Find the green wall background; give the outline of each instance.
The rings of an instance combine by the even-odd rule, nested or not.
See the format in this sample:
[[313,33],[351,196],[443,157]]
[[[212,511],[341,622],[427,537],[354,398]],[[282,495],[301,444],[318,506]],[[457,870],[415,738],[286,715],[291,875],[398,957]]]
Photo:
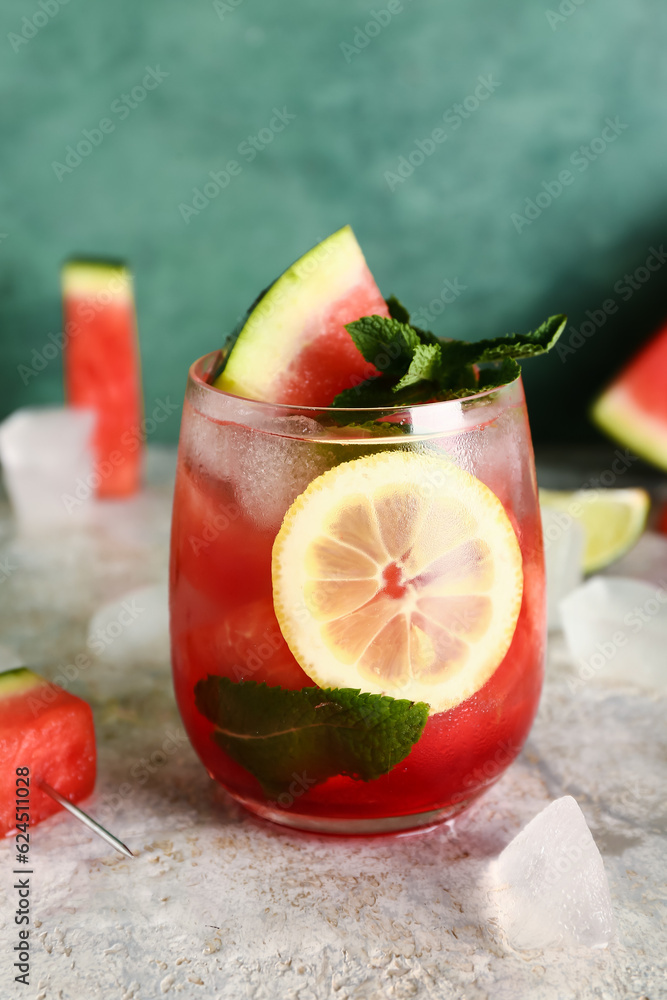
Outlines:
[[[625,281],[667,237],[665,191],[667,156],[667,6],[660,0],[388,0],[323,3],[265,0],[117,0],[113,5],[76,0],[4,0],[0,17],[2,170],[0,204],[0,416],[18,406],[63,398],[60,357],[27,381],[19,373],[61,328],[58,266],[71,253],[120,256],[129,260],[135,275],[147,411],[159,400],[181,401],[188,362],[219,345],[256,293],[308,247],[347,221],[352,223],[382,290],[399,295],[412,310],[428,309],[437,334],[475,338],[534,327],[549,313],[567,311],[571,321],[566,344],[591,312],[605,322],[573,352],[525,364],[530,411],[537,441],[575,441],[594,435],[584,416],[591,396],[666,314],[664,290],[667,265],[630,290]],[[218,196],[186,222],[178,208],[231,159],[243,169]],[[56,174],[53,165],[106,117],[114,128],[71,172]],[[404,181],[389,183],[386,176],[438,127],[448,136]],[[296,116],[250,163],[238,146],[270,125],[276,107]],[[573,179],[529,225],[511,219],[564,171]],[[120,108],[149,66],[167,76],[134,107]],[[472,111],[479,78],[491,78],[493,92]],[[445,306],[439,297],[446,281],[464,289]],[[614,141],[597,141],[608,118],[617,121]],[[176,440],[177,413],[155,435]],[[374,19],[387,23],[363,37],[356,31]],[[466,100],[470,115],[456,123],[454,106]],[[619,308],[610,317],[598,312],[608,298]],[[582,145],[592,149],[588,163],[576,152]]]

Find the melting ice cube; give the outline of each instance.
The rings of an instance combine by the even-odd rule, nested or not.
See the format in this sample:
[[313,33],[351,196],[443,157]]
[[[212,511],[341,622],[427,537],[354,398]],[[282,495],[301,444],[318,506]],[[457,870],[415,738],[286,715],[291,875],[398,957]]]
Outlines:
[[94,470],[94,459],[90,444],[95,421],[94,412],[85,409],[44,407],[18,409],[0,425],[0,457],[6,489],[18,520],[22,528],[32,530],[58,525],[75,524],[86,517],[90,509],[91,491],[87,485]]
[[319,430],[318,423],[308,418],[294,416],[275,421],[273,429],[277,432],[269,434],[240,427],[234,428],[228,439],[228,456],[234,489],[238,500],[245,513],[262,528],[273,529],[279,527],[286,511],[297,496],[304,491],[312,479],[324,472],[333,462],[330,452],[331,447],[313,440]]
[[168,591],[166,583],[133,590],[102,606],[93,617],[89,625],[87,645],[100,661],[118,665],[143,662],[164,663],[169,662],[169,636]]
[[580,808],[570,795],[553,802],[528,823],[492,864],[493,898],[501,925],[511,946],[521,950],[565,946],[578,944],[596,948],[605,947],[614,935],[614,923],[608,884],[602,860]]
[[647,531],[640,538],[630,551],[613,563],[609,570],[604,570],[603,575],[643,580],[660,586],[667,587],[667,536]]
[[628,682],[648,687],[667,685],[667,665],[664,658],[667,645],[667,584],[654,584],[626,578],[595,576],[564,598],[560,608],[566,640],[581,681],[602,680]]
[[548,626],[550,630],[561,628],[561,619],[559,609],[560,601],[580,584],[582,580],[581,564],[585,541],[583,526],[579,522],[560,511],[544,507],[541,512],[545,552]]

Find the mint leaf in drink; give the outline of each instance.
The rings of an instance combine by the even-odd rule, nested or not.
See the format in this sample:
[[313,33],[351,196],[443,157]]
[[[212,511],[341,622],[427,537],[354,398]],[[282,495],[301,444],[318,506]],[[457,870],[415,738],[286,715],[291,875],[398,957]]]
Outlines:
[[235,683],[228,678],[209,675],[195,685],[196,708],[216,727],[212,737],[219,746],[258,780],[268,796],[276,798],[300,777],[310,788],[335,775],[344,775],[370,782],[390,771],[406,757],[421,734],[428,716],[428,705],[347,689],[324,689],[309,687],[294,691],[249,681]]
[[421,342],[418,332],[408,324],[395,319],[373,315],[359,319],[345,326],[363,357],[372,364],[384,375],[400,377],[408,368],[415,349]]
[[402,323],[409,324],[410,322],[410,314],[406,307],[395,296],[391,296],[385,300],[391,317]]
[[566,316],[552,316],[535,331],[520,335],[514,333],[493,339],[487,339],[472,343],[451,340],[443,342],[443,367],[448,368],[499,361],[508,358],[515,360],[531,357],[546,352],[553,346],[565,327]]
[[[517,360],[538,355],[551,349],[565,328],[567,318],[563,315],[551,316],[534,331],[473,342],[438,339],[431,333],[410,325],[405,319],[409,314],[397,300],[391,299],[387,301],[392,318],[376,316],[364,317],[346,326],[362,355],[380,370],[380,374],[338,394],[331,405],[335,408],[405,406],[428,401],[462,398],[487,389],[499,387],[518,378],[521,373]],[[496,369],[480,369],[480,365],[497,364]]]
[[363,381],[352,387],[343,391],[336,396],[331,405],[336,408],[369,408],[390,407],[398,405],[392,391],[396,379],[381,376],[377,376]]
[[493,388],[497,388],[513,381],[519,377],[521,373],[521,368],[517,361],[511,358],[504,358],[500,364],[492,368],[482,369],[479,373],[477,391],[482,391]]
[[410,386],[423,382],[431,383],[434,390],[439,379],[442,360],[440,344],[427,344],[419,343],[415,349],[407,371],[393,388],[395,393]]

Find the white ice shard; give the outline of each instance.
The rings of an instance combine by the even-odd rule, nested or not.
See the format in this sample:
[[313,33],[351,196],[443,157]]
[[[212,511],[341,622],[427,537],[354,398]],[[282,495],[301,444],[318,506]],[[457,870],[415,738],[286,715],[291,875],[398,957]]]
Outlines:
[[608,568],[603,571],[603,575],[636,579],[667,587],[667,536],[646,530],[634,547]]
[[38,531],[49,527],[74,525],[86,519],[91,509],[93,492],[89,485],[94,471],[94,456],[90,445],[95,421],[94,412],[84,409],[56,407],[19,408],[0,425],[0,458],[5,486],[17,519],[23,530]]
[[560,608],[564,634],[580,680],[630,683],[650,688],[667,686],[667,584],[663,585],[610,576],[595,576],[561,601]]
[[130,662],[145,663],[169,663],[169,634],[168,589],[166,584],[158,584],[133,590],[99,608],[89,624],[87,645],[97,659],[109,664],[121,664]]
[[544,506],[541,511],[545,554],[548,626],[550,630],[561,628],[561,620],[559,606],[562,599],[581,584],[583,578],[581,567],[585,541],[584,530],[581,523],[560,511]]
[[565,796],[553,802],[529,822],[491,865],[492,897],[500,924],[511,947],[526,950],[582,945],[594,948],[606,947],[614,935],[614,922],[610,894],[602,859],[579,806],[571,796]]

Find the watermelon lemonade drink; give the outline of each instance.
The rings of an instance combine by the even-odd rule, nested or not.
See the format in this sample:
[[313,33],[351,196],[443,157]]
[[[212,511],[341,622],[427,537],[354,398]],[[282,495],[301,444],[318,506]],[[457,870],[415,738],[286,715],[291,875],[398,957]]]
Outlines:
[[[395,299],[367,313],[370,272],[356,270],[351,317],[337,299],[321,323],[342,327],[359,352],[366,380],[339,369],[331,386],[333,364],[318,381],[317,368],[326,344],[295,339],[283,384],[258,389],[257,366],[250,366],[247,387],[235,353],[253,350],[247,339],[262,340],[256,305],[231,350],[206,356],[191,367],[184,408],[174,503],[171,562],[171,640],[176,697],[190,739],[210,775],[251,811],[274,821],[314,832],[365,833],[412,828],[454,815],[494,782],[519,753],[536,712],[542,681],[545,624],[543,551],[533,461],[522,385],[514,360],[487,375],[479,364],[459,355],[447,374],[440,342],[413,327]],[[514,357],[544,350],[562,327],[559,317],[512,346]],[[294,297],[284,296],[267,313],[275,333],[281,329],[281,312],[294,309]],[[378,364],[379,344],[397,370]],[[293,394],[301,381],[306,402],[296,404]],[[298,301],[310,291],[296,282]],[[295,377],[299,361],[308,372]]]

